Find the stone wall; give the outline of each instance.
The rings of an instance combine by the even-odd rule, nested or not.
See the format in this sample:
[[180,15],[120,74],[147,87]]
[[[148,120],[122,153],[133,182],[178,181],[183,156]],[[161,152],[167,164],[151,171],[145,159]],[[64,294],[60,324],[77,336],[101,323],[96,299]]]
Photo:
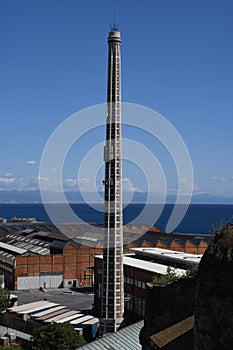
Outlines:
[[194,346],[194,350],[232,350],[233,348],[233,261],[233,225],[231,224],[223,228],[220,233],[216,234],[214,241],[209,246],[203,257],[199,266],[199,275],[197,284],[198,290],[198,295],[195,313]]
[[196,278],[183,278],[165,286],[153,286],[152,284],[148,284],[147,291],[145,319],[145,323],[140,335],[140,341],[142,345],[142,349],[145,350],[152,349],[150,343],[150,336],[190,316],[194,314]]

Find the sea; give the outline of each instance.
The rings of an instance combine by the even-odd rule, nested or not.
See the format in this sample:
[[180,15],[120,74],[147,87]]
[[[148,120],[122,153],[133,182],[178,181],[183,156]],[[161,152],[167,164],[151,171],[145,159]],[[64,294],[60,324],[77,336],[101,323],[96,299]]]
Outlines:
[[[173,229],[172,233],[203,234],[213,234],[213,227],[220,224],[221,222],[228,223],[233,221],[233,205],[229,204],[190,204],[182,221]],[[140,215],[146,207],[142,204],[128,204],[123,210],[123,220],[124,224],[143,224],[147,225],[152,223],[159,228],[162,232],[166,232],[166,227],[174,206],[173,204],[165,204],[162,211],[156,204],[147,205],[146,214]],[[48,213],[56,213],[56,222],[69,222],[69,217],[63,215],[65,209],[63,204],[50,204],[48,212],[44,208],[43,204],[0,204],[0,217],[6,218],[10,222],[11,217],[35,217],[38,222],[49,222],[53,221]],[[77,216],[77,221],[94,222],[98,224],[103,224],[103,208],[101,204],[93,206],[86,204],[70,204],[70,207]],[[156,214],[161,211],[160,215]]]

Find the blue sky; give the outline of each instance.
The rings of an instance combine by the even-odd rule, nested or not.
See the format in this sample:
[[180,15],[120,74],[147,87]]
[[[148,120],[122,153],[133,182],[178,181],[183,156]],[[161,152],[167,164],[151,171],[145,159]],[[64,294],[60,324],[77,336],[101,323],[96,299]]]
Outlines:
[[[38,187],[39,165],[44,147],[51,134],[67,117],[80,110],[106,101],[107,37],[115,9],[122,37],[122,100],[142,105],[154,109],[164,116],[180,133],[189,151],[193,163],[195,182],[194,193],[208,193],[227,196],[233,194],[233,164],[232,160],[233,140],[232,134],[233,126],[233,49],[232,45],[233,31],[233,2],[229,0],[167,0],[125,1],[29,0],[0,0],[0,94],[1,134],[0,142],[1,158],[0,189],[34,189]],[[76,178],[78,165],[84,153],[94,146],[93,139],[86,134],[80,144],[74,145],[67,159],[64,171],[64,184],[71,189],[77,187]],[[141,172],[128,162],[125,166],[124,175],[125,183],[129,178],[135,189],[143,191],[146,186]],[[162,164],[168,184],[168,192],[174,192],[175,186],[174,164],[167,164],[163,159]],[[145,146],[157,150],[159,159],[163,158],[164,151],[160,145],[151,146],[149,138],[145,137]],[[124,131],[125,137],[132,138],[138,135],[129,128]],[[100,130],[93,138],[99,142],[103,141],[104,131]],[[83,180],[89,186],[92,180],[86,174]],[[100,169],[98,177],[102,176]]]

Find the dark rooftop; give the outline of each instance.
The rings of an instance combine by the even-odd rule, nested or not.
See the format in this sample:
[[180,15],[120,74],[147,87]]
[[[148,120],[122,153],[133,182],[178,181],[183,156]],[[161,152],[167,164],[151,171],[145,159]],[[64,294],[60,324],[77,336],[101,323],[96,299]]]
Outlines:
[[108,350],[106,349],[113,350],[141,350],[141,346],[139,340],[139,334],[144,323],[144,320],[124,328],[114,333],[109,334],[101,338],[83,346],[77,349],[80,350]]

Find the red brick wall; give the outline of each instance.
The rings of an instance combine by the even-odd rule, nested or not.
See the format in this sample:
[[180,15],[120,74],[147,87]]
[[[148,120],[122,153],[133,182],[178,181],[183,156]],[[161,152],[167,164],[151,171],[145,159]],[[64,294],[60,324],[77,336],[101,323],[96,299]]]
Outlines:
[[156,248],[166,249],[170,249],[166,244],[159,240],[156,245]]
[[197,246],[193,244],[193,243],[188,240],[187,239],[184,250],[186,253],[197,254],[198,252]]
[[76,279],[83,280],[83,284],[88,285],[92,282],[92,277],[84,277],[92,272],[88,268],[94,265],[94,257],[95,249],[85,246],[83,246],[79,249],[68,242],[64,250],[64,255],[53,255],[39,256],[26,256],[28,257],[18,256],[16,257],[15,280],[15,287],[16,285],[18,277],[29,276],[39,276],[43,272],[63,272],[63,279]]
[[198,248],[198,254],[204,254],[205,250],[207,249],[208,245],[206,242],[202,241],[201,241]]
[[92,286],[92,276],[88,276],[94,274],[94,256],[98,253],[102,253],[102,248],[94,248],[89,246],[83,245],[78,249],[71,244],[69,242],[64,249],[64,279],[78,279],[81,284],[85,286]]
[[94,262],[94,255],[97,253],[102,253],[102,248],[95,248],[84,245],[78,248],[68,242],[64,249],[64,254],[62,255],[31,256],[16,256],[16,263],[14,281],[14,287],[17,288],[17,278],[27,276],[38,276],[42,273],[47,272],[63,272],[63,279],[72,280],[78,279],[83,285],[88,286],[92,285],[92,276],[87,276],[93,274]]
[[172,241],[170,248],[172,250],[183,252],[184,252],[184,247],[181,246],[181,245],[174,241]]

